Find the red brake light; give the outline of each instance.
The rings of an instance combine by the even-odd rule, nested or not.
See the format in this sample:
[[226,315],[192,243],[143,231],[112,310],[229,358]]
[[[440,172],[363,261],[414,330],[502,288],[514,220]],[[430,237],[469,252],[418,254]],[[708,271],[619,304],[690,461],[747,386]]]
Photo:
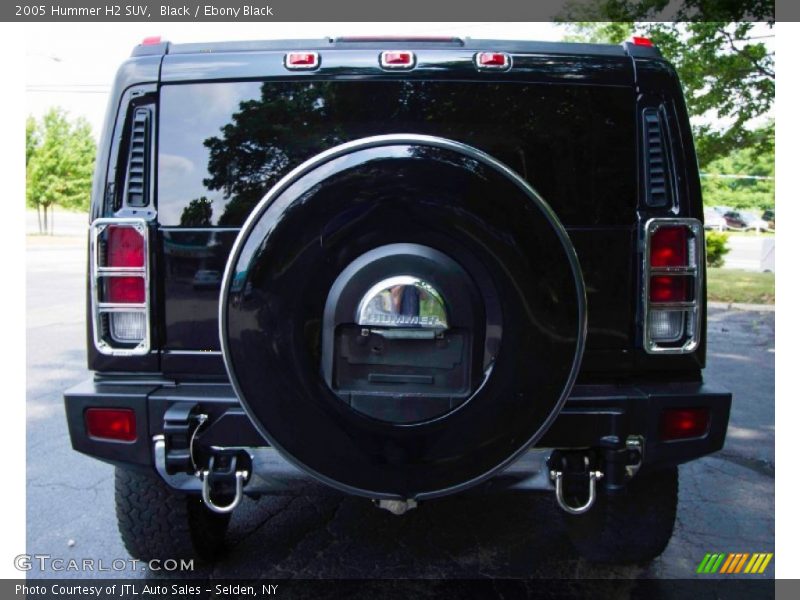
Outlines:
[[631,40],[634,45],[648,47],[652,47],[654,46],[653,42],[649,38],[637,36],[632,36]]
[[650,263],[651,267],[662,267],[687,266],[688,256],[688,232],[686,227],[682,226],[666,226],[658,228],[652,235],[650,246]]
[[645,251],[643,273],[646,290],[644,301],[645,321],[643,329],[644,348],[650,354],[686,354],[696,351],[700,342],[703,292],[702,279],[704,272],[702,268],[703,254],[703,232],[702,223],[696,219],[684,218],[654,218],[646,222],[644,235]]
[[112,267],[136,267],[140,268],[144,266],[144,240],[141,234],[133,227],[113,226],[108,227],[107,263],[103,266]]
[[383,68],[410,68],[414,66],[415,62],[415,56],[413,52],[409,51],[383,51],[380,56],[380,63]]
[[141,43],[141,45],[147,46],[148,45],[156,45],[161,43],[161,37],[159,36],[148,36],[150,37],[145,37]]
[[109,277],[107,282],[108,302],[126,304],[144,304],[145,298],[144,279],[140,277]]
[[291,52],[286,54],[285,59],[285,66],[289,69],[316,69],[319,65],[319,54],[316,52]]
[[476,54],[476,65],[480,68],[502,69],[510,67],[510,58],[508,54],[501,52],[481,52]]
[[[110,226],[108,230],[106,267],[117,267],[140,268],[144,266],[144,238],[134,227]],[[118,276],[107,278],[107,301],[114,303],[137,304],[145,303],[145,292],[144,279],[139,276]]]
[[662,440],[672,440],[694,438],[701,437],[708,432],[710,423],[710,411],[706,408],[682,408],[678,409],[672,408],[663,411],[661,416],[660,429],[660,435]]
[[87,434],[92,437],[97,438],[130,442],[135,441],[137,436],[135,414],[132,409],[89,408],[85,413],[85,422]]
[[688,301],[689,278],[681,276],[653,276],[650,281],[649,296],[650,301],[655,303],[672,302],[683,302]]
[[100,218],[92,221],[90,237],[90,265],[92,330],[94,346],[100,354],[126,356],[147,354],[150,350],[149,257],[148,259],[149,233],[147,220],[140,218]]

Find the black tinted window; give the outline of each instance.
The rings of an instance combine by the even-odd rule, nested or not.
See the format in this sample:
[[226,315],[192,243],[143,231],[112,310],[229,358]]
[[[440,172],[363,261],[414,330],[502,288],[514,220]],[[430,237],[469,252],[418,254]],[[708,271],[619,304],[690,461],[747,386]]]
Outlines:
[[159,135],[158,207],[161,225],[238,227],[269,188],[297,164],[332,146],[366,136],[391,133],[419,133],[444,137],[470,144],[498,158],[526,178],[550,204],[567,226],[627,225],[633,223],[636,194],[634,91],[628,88],[511,83],[407,81],[301,82],[248,82],[166,85],[162,88]]

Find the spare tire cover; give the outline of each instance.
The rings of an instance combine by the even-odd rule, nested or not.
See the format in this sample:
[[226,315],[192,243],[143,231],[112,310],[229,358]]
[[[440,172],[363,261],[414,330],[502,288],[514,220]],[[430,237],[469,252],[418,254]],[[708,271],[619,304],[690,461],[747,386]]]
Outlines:
[[[581,362],[586,328],[585,294],[580,267],[568,236],[549,206],[522,178],[500,162],[476,149],[451,140],[411,134],[370,137],[338,146],[307,161],[283,178],[259,203],[238,235],[227,265],[220,297],[220,336],[226,368],[241,403],[257,429],[287,460],[337,489],[374,498],[423,498],[453,493],[484,480],[507,465],[538,440],[555,419],[573,385]],[[330,390],[321,373],[321,324],[327,296],[336,278],[356,259],[372,249],[394,243],[414,243],[434,248],[458,260],[459,255],[480,263],[491,276],[502,315],[502,337],[491,355],[481,384],[462,406],[438,419],[409,425],[376,420],[351,409]]]

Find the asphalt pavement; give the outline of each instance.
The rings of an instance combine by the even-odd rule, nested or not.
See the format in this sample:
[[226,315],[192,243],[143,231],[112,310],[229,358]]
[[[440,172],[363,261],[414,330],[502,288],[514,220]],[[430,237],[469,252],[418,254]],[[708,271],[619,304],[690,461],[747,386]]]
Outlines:
[[[665,553],[650,564],[627,567],[595,566],[580,558],[567,540],[560,513],[551,494],[528,495],[456,496],[429,502],[401,517],[376,509],[368,501],[325,490],[244,502],[232,518],[226,555],[213,565],[196,564],[193,577],[468,578],[481,577],[690,578],[706,552],[774,552],[774,313],[712,308],[708,319],[708,366],[704,377],[733,391],[734,403],[726,447],[719,453],[680,467],[680,501],[676,531]],[[81,237],[55,239],[29,238],[27,257],[27,553],[66,559],[92,559],[109,567],[114,560],[128,557],[118,537],[114,512],[112,467],[71,450],[61,396],[64,389],[86,378],[84,307],[85,248]],[[36,562],[27,577],[158,577],[141,566],[120,571],[40,571]],[[774,575],[772,564],[764,576]]]

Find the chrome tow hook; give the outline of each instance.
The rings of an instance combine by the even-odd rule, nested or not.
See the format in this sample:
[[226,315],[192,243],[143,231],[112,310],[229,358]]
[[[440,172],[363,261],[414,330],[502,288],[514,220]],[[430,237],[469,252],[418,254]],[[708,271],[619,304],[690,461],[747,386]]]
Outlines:
[[550,478],[555,482],[555,494],[558,505],[566,512],[573,515],[579,515],[588,511],[594,504],[596,497],[596,484],[597,480],[602,479],[603,475],[602,471],[590,471],[587,473],[589,490],[587,500],[583,505],[577,506],[572,506],[567,503],[564,497],[563,490],[563,482],[564,472],[554,470],[550,472]]
[[[237,469],[238,459],[238,454],[213,454],[210,459],[208,468],[197,473],[202,482],[202,499],[207,508],[216,513],[223,514],[230,513],[240,504],[243,494],[243,488],[249,476],[248,469]],[[218,504],[212,497],[212,493],[218,497],[222,495],[229,495],[233,491],[233,499],[227,504]]]

